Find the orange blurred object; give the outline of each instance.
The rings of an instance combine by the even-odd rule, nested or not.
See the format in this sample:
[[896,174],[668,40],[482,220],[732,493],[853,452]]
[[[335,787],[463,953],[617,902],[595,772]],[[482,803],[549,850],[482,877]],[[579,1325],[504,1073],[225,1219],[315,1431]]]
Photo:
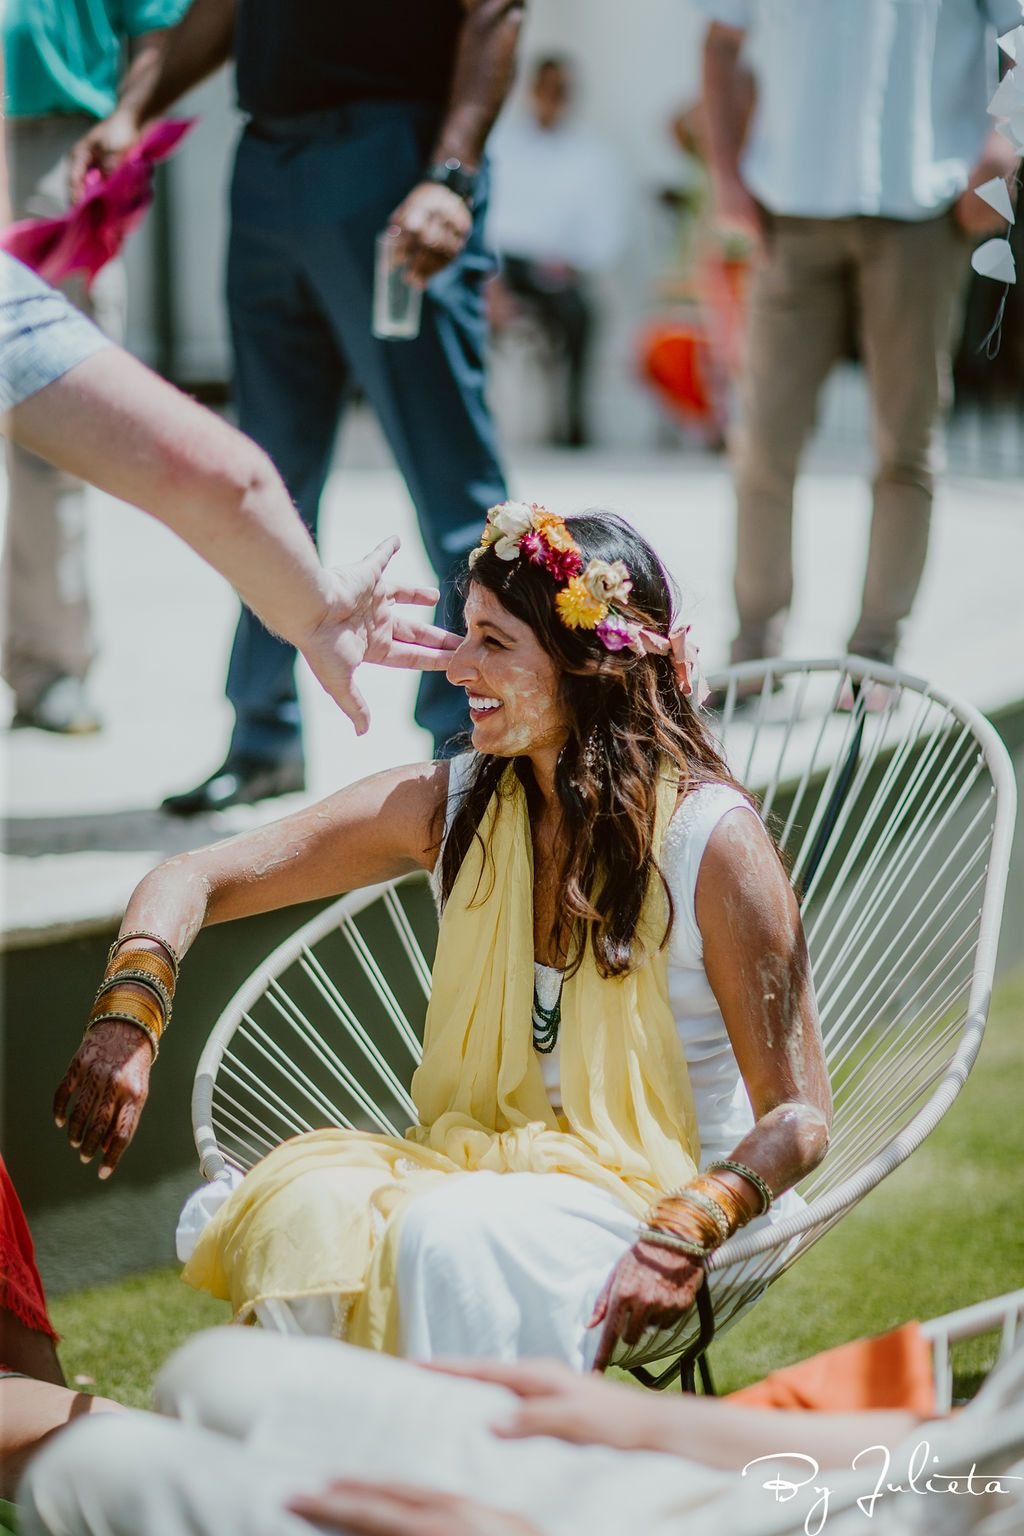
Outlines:
[[645,332],[640,345],[640,358],[643,374],[665,402],[688,422],[706,429],[716,428],[720,421],[713,382],[714,364],[709,340],[702,326],[696,321],[666,319],[655,323]]

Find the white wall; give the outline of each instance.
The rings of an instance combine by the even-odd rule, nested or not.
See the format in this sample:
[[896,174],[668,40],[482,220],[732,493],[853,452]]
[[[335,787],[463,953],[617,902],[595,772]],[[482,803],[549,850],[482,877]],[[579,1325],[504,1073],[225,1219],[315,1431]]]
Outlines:
[[[633,379],[636,328],[652,307],[652,281],[666,255],[672,228],[656,206],[656,191],[680,179],[680,158],[667,131],[670,116],[697,91],[702,22],[687,0],[534,0],[528,9],[521,52],[523,80],[535,55],[549,51],[567,54],[576,61],[580,117],[618,151],[633,184],[635,228],[620,265],[603,285],[604,326],[594,365],[594,418],[599,437],[612,444],[649,444],[654,440],[658,416],[644,389]],[[174,289],[179,370],[184,379],[226,378],[230,368],[222,298],[227,181],[237,125],[226,71],[192,95],[181,110],[199,113],[202,119],[171,167],[174,220]],[[129,343],[146,358],[154,355],[149,267],[151,254],[144,231],[131,252],[133,284]],[[523,86],[519,84],[507,109],[514,110]]]

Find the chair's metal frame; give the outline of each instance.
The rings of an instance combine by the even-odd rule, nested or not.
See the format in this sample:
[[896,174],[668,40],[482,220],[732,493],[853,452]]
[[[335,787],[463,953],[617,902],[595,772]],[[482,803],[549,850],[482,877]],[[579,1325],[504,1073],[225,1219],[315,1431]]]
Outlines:
[[[830,1071],[846,1069],[869,1026],[857,1030],[858,1010],[884,998],[900,942],[911,948],[932,906],[965,883],[965,895],[933,942],[947,943],[965,980],[950,991],[939,960],[917,988],[929,986],[910,1022],[900,1022],[918,995],[908,997],[890,1028],[927,1043],[922,1060],[887,1074],[885,1052],[840,1110],[831,1152],[801,1188],[808,1202],[802,1211],[759,1231],[734,1236],[708,1259],[715,1310],[622,1353],[616,1360],[653,1386],[692,1372],[715,1332],[735,1319],[789,1264],[910,1155],[939,1122],[961,1089],[978,1052],[987,1016],[1015,814],[1015,782],[1006,750],[994,729],[975,709],[907,673],[848,656],[807,662],[755,662],[732,668],[715,681],[724,696],[719,729],[735,774],[763,794],[764,814],[783,821],[778,834],[803,906],[817,989],[831,998],[857,986],[823,1025]],[[314,954],[318,943],[339,929],[348,940],[353,961],[376,992],[410,1069],[419,1058],[420,1041],[354,920],[380,901],[424,1002],[429,1000],[430,972],[399,896],[400,881],[352,893],[323,910],[277,948],[241,987],[219,1018],[200,1057],[193,1090],[192,1117],[202,1171],[208,1179],[248,1166],[284,1136],[328,1122],[399,1133],[416,1116],[404,1082]],[[250,1048],[279,1071],[288,1069],[289,1052],[251,1013],[259,1000],[269,1001],[285,1035],[293,1030],[338,1082],[353,1113],[347,1115],[313,1082],[298,1083],[308,1108],[302,1114],[277,1093],[265,1101],[266,1122],[252,1117],[245,1105],[259,1090],[258,1075],[231,1055],[236,1031],[246,1031]],[[332,1024],[353,1040],[366,1070],[354,1074],[287,994],[279,979],[296,965],[325,1004]],[[910,872],[926,860],[938,861],[935,873],[907,911],[899,902]],[[878,716],[864,712],[865,693],[876,683],[892,689],[891,701]],[[957,822],[979,791],[988,791],[963,828]],[[655,1377],[643,1367],[668,1357],[674,1362]],[[889,1028],[881,1001],[869,1029]],[[854,697],[851,712],[835,712],[844,690]],[[870,940],[881,950],[861,974]],[[886,821],[879,826],[887,795],[896,799]],[[852,913],[846,932],[836,921]],[[808,724],[805,704],[816,704]]]
[[953,1385],[954,1375],[951,1350],[953,1344],[998,1330],[1001,1338],[995,1366],[1002,1364],[1009,1356],[1024,1325],[1024,1288],[949,1313],[923,1323],[920,1330],[931,1346],[936,1399],[936,1416],[949,1413],[953,1405]]

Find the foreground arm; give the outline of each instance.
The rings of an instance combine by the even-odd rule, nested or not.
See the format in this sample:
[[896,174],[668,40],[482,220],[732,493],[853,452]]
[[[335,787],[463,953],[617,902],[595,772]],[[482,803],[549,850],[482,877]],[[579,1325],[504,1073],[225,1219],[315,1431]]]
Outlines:
[[456,641],[434,626],[393,609],[391,599],[429,605],[438,599],[435,588],[400,589],[389,595],[381,578],[398,540],[387,541],[367,560],[344,571],[325,571],[278,474],[265,454],[250,440],[168,384],[120,349],[109,347],[93,355],[9,412],[4,429],[18,443],[101,489],[148,512],[173,530],[227,579],[268,628],[300,649],[324,688],[363,732],[370,722],[365,702],[352,682],[355,668],[363,660],[443,671]]
[[[725,816],[709,840],[697,881],[695,910],[704,945],[704,967],[722,1013],[757,1123],[730,1156],[755,1171],[777,1197],[818,1164],[827,1149],[831,1112],[831,1098],[810,978],[810,965],[794,893],[765,829],[752,814],[737,810]],[[648,1326],[668,1326],[690,1309],[703,1278],[703,1261],[640,1238],[614,1271],[597,1304],[590,1326],[605,1322],[594,1369],[605,1369],[619,1339],[636,1343]],[[756,1212],[756,1190],[742,1175],[724,1171],[715,1175],[743,1202]]]
[[741,57],[745,33],[741,30],[713,22],[706,33],[703,61],[704,117],[716,216],[722,228],[736,230],[760,243],[764,235],[763,217],[758,204],[744,184],[740,171],[740,159],[755,98],[754,78]]
[[499,1385],[515,1392],[522,1402],[512,1420],[494,1429],[503,1438],[550,1436],[581,1444],[601,1444],[628,1451],[648,1450],[670,1454],[714,1468],[737,1471],[759,1455],[802,1453],[813,1457],[823,1468],[849,1467],[852,1457],[874,1441],[894,1446],[921,1423],[915,1414],[902,1410],[869,1410],[859,1413],[806,1413],[734,1405],[726,1399],[638,1391],[635,1387],[591,1375],[581,1376],[557,1362],[492,1363],[471,1361],[437,1363],[426,1368]]
[[[264,828],[166,861],[144,878],[132,895],[120,930],[123,936],[141,932],[159,936],[182,957],[203,927],[357,889],[433,865],[447,790],[448,764],[443,762],[396,769],[368,778],[311,807]],[[88,1030],[55,1094],[54,1113],[58,1127],[67,1124],[69,1140],[85,1161],[102,1152],[101,1179],[110,1175],[134,1134],[147,1094],[154,1052],[145,1033],[132,1023],[110,1020]],[[135,938],[131,947],[159,957],[167,953],[158,942]]]
[[[474,173],[481,165],[486,139],[508,92],[513,76],[516,51],[525,9],[525,0],[463,0],[465,16],[457,47],[449,105],[431,156],[432,164],[442,164],[449,159],[457,159],[466,170]],[[409,278],[422,284],[452,261],[464,247],[472,226],[472,213],[462,198],[448,187],[425,181],[418,183],[391,216],[391,224],[402,232],[399,253],[406,262]]]
[[299,1495],[287,1507],[323,1530],[338,1531],[344,1536],[543,1536],[537,1527],[523,1518],[461,1495],[398,1484],[383,1485],[351,1479],[336,1480],[317,1495]]

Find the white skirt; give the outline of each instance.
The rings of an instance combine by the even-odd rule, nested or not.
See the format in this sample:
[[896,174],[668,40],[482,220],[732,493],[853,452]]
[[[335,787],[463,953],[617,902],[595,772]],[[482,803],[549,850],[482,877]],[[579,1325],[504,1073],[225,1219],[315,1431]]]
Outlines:
[[[479,1172],[453,1176],[410,1203],[402,1217],[397,1276],[401,1355],[420,1361],[449,1357],[507,1360],[541,1356],[558,1359],[578,1370],[591,1369],[602,1329],[587,1326],[604,1283],[637,1236],[637,1218],[612,1195],[571,1175]],[[259,1304],[256,1311],[262,1325],[281,1332],[344,1337],[344,1314],[336,1297]],[[240,1180],[237,1175],[197,1192],[186,1205],[177,1229],[178,1256],[183,1262],[189,1258],[202,1229]],[[795,1213],[804,1202],[791,1190],[745,1232]]]

